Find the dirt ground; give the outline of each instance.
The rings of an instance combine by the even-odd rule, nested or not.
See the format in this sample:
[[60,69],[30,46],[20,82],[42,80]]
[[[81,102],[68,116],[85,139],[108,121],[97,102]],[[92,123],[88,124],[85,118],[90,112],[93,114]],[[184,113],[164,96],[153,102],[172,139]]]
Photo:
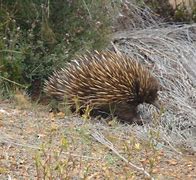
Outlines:
[[[158,150],[154,150],[150,147],[146,146],[136,138],[130,141],[131,135],[122,142],[122,139],[114,135],[111,131],[107,131],[112,127],[99,123],[92,124],[91,122],[83,123],[83,120],[77,117],[64,117],[64,114],[60,114],[56,117],[48,112],[47,108],[43,106],[29,104],[25,102],[19,105],[15,103],[3,100],[0,105],[0,179],[147,179],[142,172],[135,169],[116,155],[112,150],[92,138],[90,129],[98,126],[102,126],[103,133],[117,148],[120,154],[127,158],[129,162],[135,163],[139,167],[144,167],[146,171],[151,174],[151,178],[164,180],[177,179],[196,179],[196,155],[186,152],[183,154],[168,153],[162,149]],[[62,139],[62,135],[67,138]],[[60,152],[56,154],[53,152]],[[56,170],[61,167],[59,171]]]

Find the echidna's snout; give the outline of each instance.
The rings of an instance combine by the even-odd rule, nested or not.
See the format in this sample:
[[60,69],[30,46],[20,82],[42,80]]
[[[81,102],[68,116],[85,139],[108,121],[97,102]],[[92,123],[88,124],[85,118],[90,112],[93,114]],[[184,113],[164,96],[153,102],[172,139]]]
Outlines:
[[160,110],[161,108],[161,103],[158,99],[158,98],[151,104],[154,106],[158,109]]
[[162,103],[161,102],[158,98],[158,96],[154,101],[149,104],[151,104],[159,110],[161,109]]

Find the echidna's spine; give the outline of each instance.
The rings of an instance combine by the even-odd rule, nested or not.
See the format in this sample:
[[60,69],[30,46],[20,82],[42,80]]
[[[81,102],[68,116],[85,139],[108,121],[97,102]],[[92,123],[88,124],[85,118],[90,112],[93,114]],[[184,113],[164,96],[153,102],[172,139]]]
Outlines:
[[136,61],[126,56],[113,53],[109,51],[101,52],[96,51],[93,53],[87,53],[86,55],[78,57],[77,59],[73,60],[69,63],[62,69],[53,73],[53,74],[45,84],[45,91],[48,95],[56,98],[60,100],[64,100],[65,95],[68,100],[70,104],[75,104],[73,100],[76,96],[81,104],[91,104],[94,106],[100,106],[108,104],[114,104],[127,103],[136,106],[141,103],[145,102],[149,103],[153,103],[157,97],[158,85],[157,81],[145,67]]

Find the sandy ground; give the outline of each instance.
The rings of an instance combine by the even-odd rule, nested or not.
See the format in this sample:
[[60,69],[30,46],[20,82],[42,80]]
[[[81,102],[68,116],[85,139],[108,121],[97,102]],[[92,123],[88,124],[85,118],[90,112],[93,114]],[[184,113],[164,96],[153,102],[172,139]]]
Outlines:
[[[118,127],[113,128],[105,124],[87,122],[84,124],[82,119],[75,117],[64,117],[63,113],[55,117],[47,112],[47,108],[39,105],[30,105],[24,108],[8,101],[1,101],[0,106],[0,179],[76,179],[145,179],[144,173],[137,171],[126,162],[125,162],[109,148],[92,138],[91,130],[98,127],[102,127],[100,130],[114,145],[118,150],[119,153],[131,162],[136,164],[139,168],[143,166],[155,179],[196,179],[196,155],[184,152],[182,155],[167,152],[162,149],[156,150],[148,146],[144,146],[145,142],[140,142],[137,138],[130,134],[125,135],[124,142],[114,133],[114,129],[123,134],[122,130]],[[66,165],[62,166],[61,172],[56,171],[54,164],[60,165],[63,161]],[[56,157],[54,152],[60,152]],[[132,137],[134,140],[130,140]],[[62,139],[62,137],[67,137]],[[36,163],[38,164],[36,168]]]

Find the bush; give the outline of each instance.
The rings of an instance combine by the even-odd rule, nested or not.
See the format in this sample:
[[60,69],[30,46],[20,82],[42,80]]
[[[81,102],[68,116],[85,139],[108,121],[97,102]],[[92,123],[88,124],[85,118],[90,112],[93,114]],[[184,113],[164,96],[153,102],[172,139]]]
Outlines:
[[110,14],[107,9],[110,5],[110,0],[82,0],[72,1],[68,0],[48,1],[44,3],[40,0],[33,1],[21,0],[12,1],[8,0],[5,1],[1,1],[0,14],[0,66],[1,86],[4,93],[15,88],[16,83],[18,83],[29,88],[31,93],[34,88],[36,92],[38,90],[34,86],[42,87],[43,82],[54,69],[60,67],[77,53],[78,53],[88,50],[103,48],[107,43],[109,39],[110,25]]

